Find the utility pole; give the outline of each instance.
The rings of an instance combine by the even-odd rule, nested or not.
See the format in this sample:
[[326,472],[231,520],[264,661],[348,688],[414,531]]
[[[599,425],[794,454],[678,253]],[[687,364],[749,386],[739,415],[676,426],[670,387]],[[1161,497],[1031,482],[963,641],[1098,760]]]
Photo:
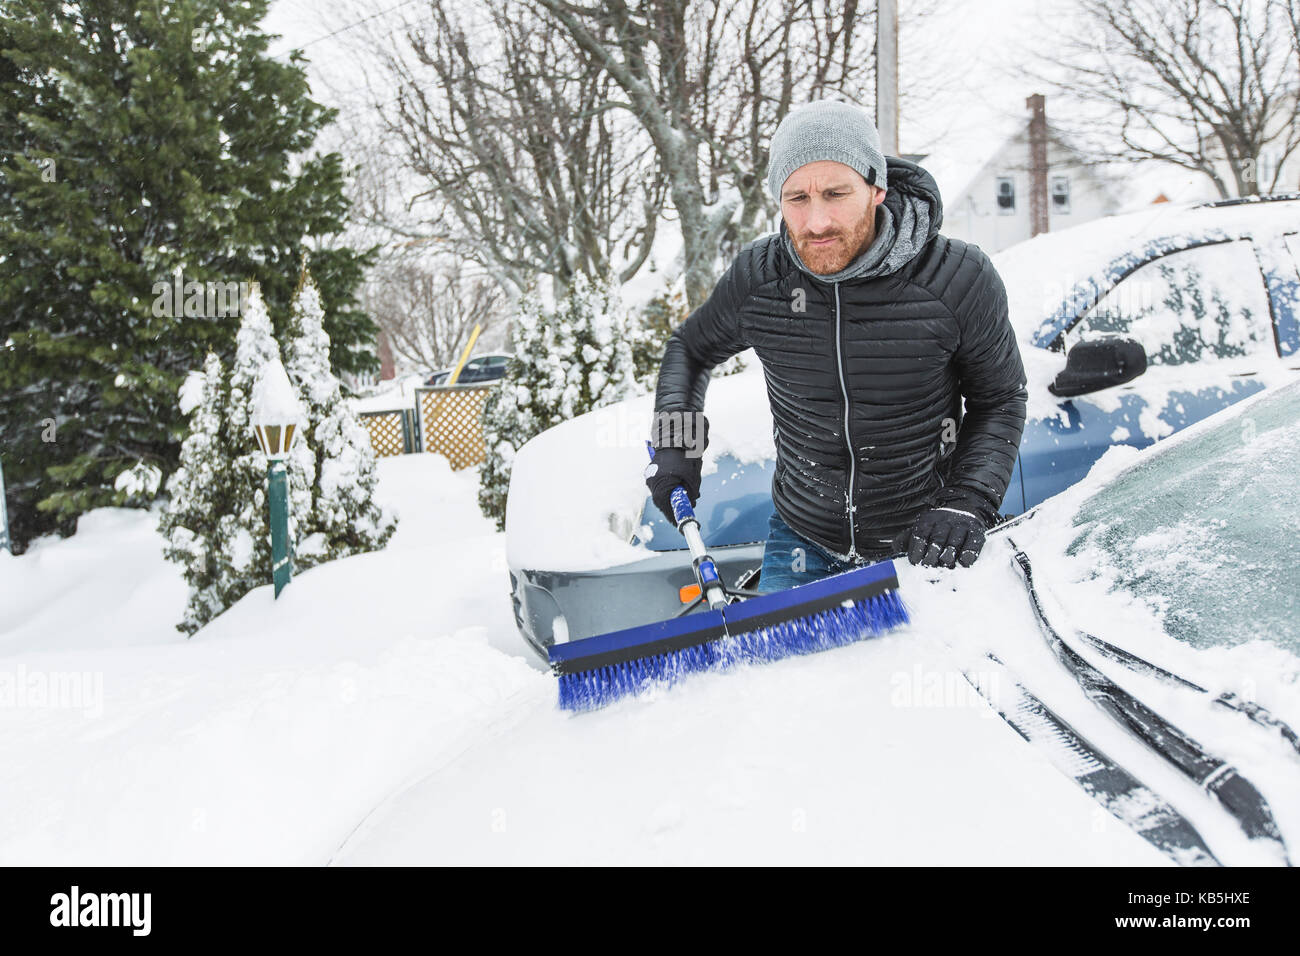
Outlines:
[[1045,115],[1045,100],[1043,94],[1033,94],[1026,99],[1026,106],[1032,111],[1029,126],[1030,165],[1030,197],[1031,237],[1050,231],[1048,208],[1047,183],[1048,158],[1047,153],[1047,125]]
[[885,155],[897,156],[899,152],[898,63],[898,0],[879,0],[877,10],[877,44],[876,124],[881,137],[882,150]]

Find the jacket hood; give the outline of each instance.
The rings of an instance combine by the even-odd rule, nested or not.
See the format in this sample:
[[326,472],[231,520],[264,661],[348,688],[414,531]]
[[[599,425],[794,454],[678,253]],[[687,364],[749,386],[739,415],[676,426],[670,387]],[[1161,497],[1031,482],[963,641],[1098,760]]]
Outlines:
[[937,184],[932,175],[922,167],[905,159],[887,156],[887,182],[885,198],[877,209],[877,235],[871,246],[840,272],[827,275],[815,273],[807,268],[795,249],[783,217],[780,226],[780,233],[785,250],[801,270],[816,279],[829,283],[852,279],[874,278],[896,272],[918,254],[928,241],[938,234],[942,221],[942,203]]

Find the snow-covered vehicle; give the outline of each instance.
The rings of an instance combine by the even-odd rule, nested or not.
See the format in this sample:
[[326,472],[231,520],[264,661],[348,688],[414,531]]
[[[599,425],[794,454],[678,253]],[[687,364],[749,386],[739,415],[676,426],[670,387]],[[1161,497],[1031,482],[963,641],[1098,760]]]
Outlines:
[[[1295,549],[1294,475],[1300,473],[1300,381],[1275,385],[1142,450],[1117,444],[1075,485],[991,533],[981,559],[970,569],[930,569],[898,564],[901,592],[913,612],[910,626],[876,641],[720,677],[716,685],[677,689],[653,705],[718,716],[760,692],[779,711],[821,682],[824,696],[882,692],[877,667],[891,669],[888,707],[906,709],[894,719],[876,715],[888,734],[906,734],[910,717],[923,725],[930,706],[949,714],[944,734],[975,732],[969,716],[999,714],[1045,758],[1103,807],[1091,825],[1098,834],[1117,818],[1167,857],[1184,864],[1278,864],[1300,840],[1300,737],[1300,621],[1295,604],[1300,585]],[[606,514],[616,498],[586,496],[573,508],[554,484],[537,495],[556,504],[570,529],[555,549],[575,569],[546,579],[569,607],[595,601],[609,621],[666,613],[656,594],[676,601],[660,554],[650,558],[616,532],[576,534],[576,523]],[[637,456],[615,443],[622,418],[608,409],[557,428],[552,438],[520,453],[525,475],[541,463],[536,453],[572,455],[601,435],[630,463]],[[719,421],[741,429],[748,377],[754,370],[714,382]],[[742,505],[750,480],[716,468],[705,482],[722,499],[733,486]],[[1035,810],[1068,822],[1077,809],[1066,793]],[[1022,759],[999,751],[1006,786],[1016,787]],[[748,458],[743,440],[734,437],[714,462]],[[982,711],[960,695],[967,679],[993,707]],[[532,600],[535,577],[514,571],[525,601]],[[531,550],[507,539],[511,569]],[[896,825],[912,833],[923,823],[900,817]],[[709,694],[722,695],[727,704],[700,703]],[[635,479],[617,492],[635,499]],[[978,787],[992,786],[985,766]],[[798,759],[793,750],[770,760]],[[728,694],[731,681],[747,689]],[[646,705],[632,704],[639,721]]]
[[1183,208],[1161,208],[1100,220],[1021,243],[993,257],[1005,282],[1029,380],[1029,415],[1016,469],[1002,506],[1005,513],[1018,514],[1078,481],[1113,443],[1142,448],[1273,383],[1295,377],[1300,368],[1300,194],[1252,200],[1232,200]]
[[[1079,481],[1108,448],[1118,444],[1142,448],[1272,384],[1296,379],[1300,366],[1300,195],[1182,207],[1162,206],[1037,237],[993,257],[1004,282],[1028,377],[1028,418],[1015,471],[1001,510],[1018,515]],[[514,463],[506,520],[512,593],[520,633],[543,656],[546,645],[668,618],[693,599],[693,578],[681,538],[651,503],[642,481],[652,400],[646,395],[565,423],[526,443]],[[758,569],[768,525],[774,453],[764,379],[751,355],[748,372],[714,379],[707,400],[712,439],[705,457],[699,513],[706,543],[730,583]],[[558,463],[581,461],[590,478],[583,489],[557,488]]]

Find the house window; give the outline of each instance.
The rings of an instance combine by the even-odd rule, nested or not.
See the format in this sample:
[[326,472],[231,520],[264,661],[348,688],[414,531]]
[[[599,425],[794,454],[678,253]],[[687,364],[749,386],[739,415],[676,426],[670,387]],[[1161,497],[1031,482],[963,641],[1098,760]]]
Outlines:
[[1259,193],[1268,193],[1271,187],[1278,168],[1278,155],[1276,151],[1261,151],[1255,170],[1255,177],[1258,184]]
[[999,214],[1006,215],[1011,215],[1015,213],[1015,189],[1014,180],[1010,177],[999,177],[996,181],[996,202]]
[[1050,193],[1052,214],[1070,214],[1070,200],[1069,179],[1065,176],[1056,176],[1051,179]]

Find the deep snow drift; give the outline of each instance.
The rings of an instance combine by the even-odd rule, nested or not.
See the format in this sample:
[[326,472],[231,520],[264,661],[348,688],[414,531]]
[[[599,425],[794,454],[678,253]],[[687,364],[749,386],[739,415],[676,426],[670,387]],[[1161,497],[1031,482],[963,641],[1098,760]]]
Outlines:
[[[441,457],[423,455],[381,460],[381,494],[403,517],[387,550],[327,564],[297,577],[277,603],[268,587],[257,590],[188,641],[172,628],[184,605],[184,586],[161,557],[149,514],[114,510],[91,513],[68,541],[44,541],[20,558],[0,557],[0,676],[25,688],[0,708],[0,862],[40,864],[581,862],[1025,863],[1156,864],[1169,862],[1101,809],[968,690],[949,645],[984,647],[1031,619],[996,548],[970,572],[900,571],[915,624],[887,638],[837,651],[695,679],[582,717],[557,711],[553,679],[524,650],[511,616],[503,537],[476,511],[474,472],[452,473]],[[1140,774],[1188,812],[1226,862],[1263,862],[1192,788],[1155,769]],[[1067,677],[1044,682],[1067,717],[1124,761],[1145,759],[1081,699]],[[1003,654],[1018,667],[1056,667],[1004,638]],[[1279,780],[1257,780],[1279,811]]]

